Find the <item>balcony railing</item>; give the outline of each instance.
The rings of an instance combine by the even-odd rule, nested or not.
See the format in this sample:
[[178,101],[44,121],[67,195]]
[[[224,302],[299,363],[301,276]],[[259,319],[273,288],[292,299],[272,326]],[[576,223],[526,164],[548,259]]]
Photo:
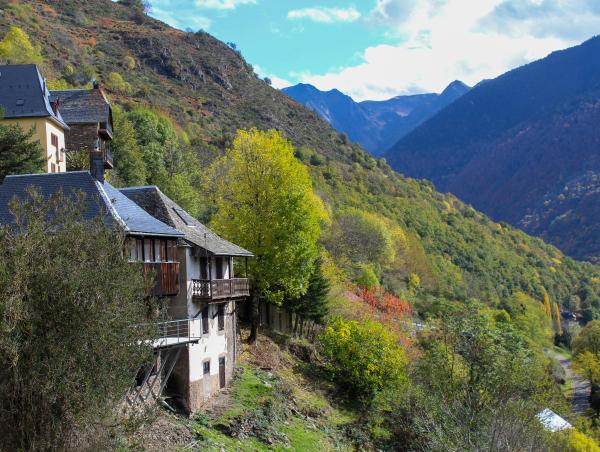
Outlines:
[[249,296],[249,283],[247,278],[234,278],[230,279],[200,280],[192,280],[192,292],[193,298],[204,300],[216,300],[228,298],[232,298]]
[[201,336],[200,320],[187,318],[188,319],[184,319],[162,322],[158,323],[159,336],[153,341],[154,348],[162,348],[185,344],[198,342],[202,335]]
[[152,289],[152,294],[158,296],[173,296],[179,294],[179,262],[170,262],[168,263],[144,263],[144,274],[147,275],[154,274],[155,283]]

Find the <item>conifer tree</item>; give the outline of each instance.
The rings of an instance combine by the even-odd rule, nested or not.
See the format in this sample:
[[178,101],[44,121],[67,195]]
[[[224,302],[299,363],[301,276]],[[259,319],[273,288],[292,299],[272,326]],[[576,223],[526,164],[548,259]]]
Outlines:
[[287,302],[286,304],[296,315],[296,321],[294,327],[294,332],[301,331],[305,320],[311,320],[317,323],[323,323],[329,312],[328,297],[330,287],[329,283],[323,274],[321,261],[319,258],[315,263],[313,271],[309,279],[307,292],[303,295]]
[[0,124],[0,184],[7,175],[40,172],[43,166],[43,151],[38,141],[32,138],[35,131],[33,128],[26,132],[18,125]]
[[555,333],[559,335],[562,334],[562,330],[560,313],[558,305],[555,303],[553,303],[553,324],[555,332]]
[[550,300],[549,296],[547,292],[545,292],[544,295],[543,300],[545,312],[548,318],[552,318],[552,314],[551,309]]

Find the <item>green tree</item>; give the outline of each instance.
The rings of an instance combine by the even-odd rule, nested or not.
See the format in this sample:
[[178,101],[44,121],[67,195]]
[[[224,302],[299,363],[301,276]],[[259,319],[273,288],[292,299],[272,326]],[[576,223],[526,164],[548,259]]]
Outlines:
[[377,215],[356,209],[349,209],[339,215],[334,223],[333,235],[330,241],[335,255],[346,258],[352,263],[364,263],[385,266],[393,261],[396,251],[392,234],[385,221]]
[[382,391],[396,393],[406,381],[406,357],[394,334],[381,323],[367,320],[363,322],[346,321],[338,317],[331,320],[319,337],[319,342],[323,354],[327,360],[326,367],[331,378],[334,382],[345,390],[360,398],[363,403],[370,404]]
[[111,143],[111,148],[113,152],[115,169],[116,175],[122,184],[126,186],[135,186],[147,184],[147,173],[145,160],[138,144],[137,137],[137,132],[133,124],[128,118],[126,113],[119,106],[115,105],[112,108],[114,127],[114,138]]
[[543,304],[527,295],[521,292],[517,292],[508,298],[502,306],[509,314],[512,320],[513,324],[533,342],[542,345],[548,345],[552,337],[552,333],[550,319],[546,316],[546,312]]
[[27,34],[22,29],[17,26],[13,25],[6,34],[4,38],[0,42],[0,62],[11,64],[41,64],[43,60],[41,53],[41,47],[32,45]]
[[212,165],[210,173],[211,187],[217,211],[212,223],[216,230],[227,238],[253,252],[256,257],[250,261],[249,276],[252,286],[253,320],[250,341],[255,340],[256,335],[259,300],[281,305],[284,299],[292,299],[306,293],[311,273],[317,254],[317,242],[320,232],[320,222],[324,217],[324,210],[321,202],[312,191],[312,184],[306,167],[295,159],[293,146],[276,130],[262,131],[253,129],[249,131],[239,131],[226,155]]
[[583,328],[579,334],[573,341],[573,350],[575,355],[586,352],[591,353],[600,359],[600,320],[595,320],[590,322]]
[[0,124],[0,184],[5,176],[14,174],[33,173],[41,172],[45,161],[43,157],[44,152],[38,140],[33,138],[35,131],[33,128],[26,132],[18,125]]
[[132,383],[139,365],[152,357],[152,350],[146,341],[155,332],[147,328],[131,326],[146,321],[149,310],[146,285],[139,265],[129,263],[123,254],[124,237],[97,221],[83,221],[79,202],[71,202],[60,193],[47,199],[30,190],[31,201],[23,205],[11,204],[16,226],[0,228],[0,371],[0,447],[4,450],[64,450],[75,432],[81,433],[102,420],[108,420]]
[[417,363],[414,379],[417,385],[415,398],[409,407],[416,431],[427,432],[423,439],[423,450],[514,450],[540,447],[544,438],[544,431],[535,416],[541,409],[559,402],[559,395],[555,396],[555,387],[547,371],[543,355],[530,347],[529,340],[511,323],[503,321],[497,322],[487,313],[481,312],[476,304],[468,303],[463,306],[451,306],[442,313],[441,319],[432,330],[421,338],[422,359]]
[[122,75],[117,72],[110,72],[108,76],[106,83],[107,87],[111,90],[117,93],[122,94],[130,94],[132,89],[130,84],[123,79]]
[[302,335],[304,321],[307,319],[319,324],[323,323],[329,312],[328,299],[330,284],[323,274],[321,258],[315,261],[314,268],[310,276],[306,293],[295,299],[290,300],[286,302],[287,307],[296,314],[296,321],[294,327],[294,333],[298,332]]

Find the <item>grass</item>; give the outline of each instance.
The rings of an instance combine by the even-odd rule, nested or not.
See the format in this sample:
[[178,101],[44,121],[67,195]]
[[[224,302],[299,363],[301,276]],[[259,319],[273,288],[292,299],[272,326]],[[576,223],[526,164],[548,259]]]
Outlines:
[[241,371],[232,383],[230,402],[223,412],[215,418],[205,414],[197,416],[192,427],[197,439],[193,446],[208,451],[232,450],[277,451],[332,451],[353,449],[343,434],[343,428],[356,422],[356,415],[348,410],[334,406],[327,397],[326,382],[306,379],[305,372],[298,371],[299,362],[287,352],[281,351],[285,365],[276,371],[270,372],[264,371],[254,364],[241,363]]

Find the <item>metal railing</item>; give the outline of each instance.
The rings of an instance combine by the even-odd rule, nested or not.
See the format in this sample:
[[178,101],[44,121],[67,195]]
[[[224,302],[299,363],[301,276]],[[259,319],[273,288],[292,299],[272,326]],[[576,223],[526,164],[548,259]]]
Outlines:
[[201,323],[200,319],[185,318],[187,319],[181,319],[156,323],[157,324],[159,336],[153,340],[153,348],[164,348],[184,344],[197,342],[201,337]]

